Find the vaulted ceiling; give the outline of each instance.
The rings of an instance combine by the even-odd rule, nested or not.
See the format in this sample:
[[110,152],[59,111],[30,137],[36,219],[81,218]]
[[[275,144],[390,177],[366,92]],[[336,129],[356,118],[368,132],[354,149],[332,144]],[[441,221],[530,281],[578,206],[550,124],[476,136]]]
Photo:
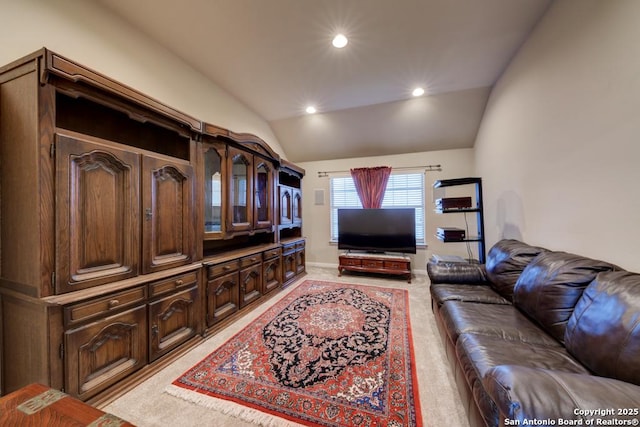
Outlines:
[[[106,7],[152,38],[230,93],[269,123],[290,161],[298,162],[472,147],[491,88],[547,8],[551,0],[165,0],[98,0]],[[336,33],[344,33],[350,39],[346,47],[337,50],[330,43]],[[411,91],[420,85],[426,92],[422,97],[412,97]],[[315,105],[317,112],[311,115],[304,112],[307,105]]]

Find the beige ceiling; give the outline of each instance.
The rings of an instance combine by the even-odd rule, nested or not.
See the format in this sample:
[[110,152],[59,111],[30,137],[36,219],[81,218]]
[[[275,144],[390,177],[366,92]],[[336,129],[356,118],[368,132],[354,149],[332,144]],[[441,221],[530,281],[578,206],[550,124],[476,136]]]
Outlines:
[[[551,0],[98,0],[104,5],[144,32],[212,80],[269,122],[289,160],[297,162],[472,147],[490,89],[546,9]],[[349,44],[342,50],[331,47],[331,39],[339,31],[349,36]],[[412,99],[410,90],[419,85],[425,88],[427,96]],[[306,115],[304,108],[313,103],[319,111],[314,115]]]

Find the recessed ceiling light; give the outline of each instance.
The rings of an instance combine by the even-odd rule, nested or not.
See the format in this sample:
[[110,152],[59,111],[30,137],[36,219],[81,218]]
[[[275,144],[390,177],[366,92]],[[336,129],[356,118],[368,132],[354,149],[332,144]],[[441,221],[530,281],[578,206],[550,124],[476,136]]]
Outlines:
[[333,46],[337,48],[343,48],[348,44],[348,40],[346,36],[342,34],[337,34],[334,38],[332,42]]
[[313,114],[316,113],[317,110],[316,109],[314,106],[309,106],[306,108],[306,112],[309,114]]
[[425,92],[423,88],[419,87],[418,87],[413,90],[412,94],[414,97],[418,97],[424,95]]

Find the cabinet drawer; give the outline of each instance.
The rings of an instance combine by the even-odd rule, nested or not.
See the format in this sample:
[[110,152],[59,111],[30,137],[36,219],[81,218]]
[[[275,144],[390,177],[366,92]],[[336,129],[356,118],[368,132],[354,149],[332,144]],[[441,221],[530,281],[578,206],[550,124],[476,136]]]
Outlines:
[[151,283],[149,286],[149,291],[150,297],[152,297],[168,292],[185,287],[190,286],[197,283],[197,274],[195,271],[189,273],[177,276],[174,276],[170,278],[156,282]]
[[263,260],[261,254],[256,254],[250,256],[244,257],[240,259],[240,267],[243,268],[259,263]]
[[211,279],[219,276],[225,274],[238,270],[240,265],[239,260],[235,260],[217,265],[208,266],[208,278]]
[[296,250],[300,250],[305,248],[305,242],[297,242],[295,246]]
[[263,252],[263,259],[266,260],[277,257],[281,255],[281,249],[279,248],[275,248],[277,249],[274,249]]
[[361,266],[362,264],[360,259],[348,258],[340,258],[340,264],[346,266]]
[[363,267],[374,268],[383,268],[384,264],[384,262],[380,260],[375,260],[363,259],[362,261],[362,265]]
[[291,253],[295,251],[296,246],[297,245],[293,244],[282,245],[282,251],[283,255],[286,255]]
[[404,271],[409,269],[408,262],[398,261],[385,261],[384,264],[384,268],[390,270],[400,271]]
[[65,326],[68,326],[113,312],[132,305],[146,301],[146,287],[142,286],[136,288],[123,291],[104,297],[86,302],[75,304],[64,308],[64,318]]

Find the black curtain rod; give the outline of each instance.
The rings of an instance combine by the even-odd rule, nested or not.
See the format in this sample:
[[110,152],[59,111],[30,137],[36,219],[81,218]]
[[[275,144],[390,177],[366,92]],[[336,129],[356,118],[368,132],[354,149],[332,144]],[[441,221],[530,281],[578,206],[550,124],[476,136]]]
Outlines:
[[[425,169],[425,172],[438,171],[442,171],[441,164],[435,165],[418,166],[408,167],[392,167],[392,171],[395,170],[418,169],[422,169],[421,168]],[[341,171],[326,171],[318,172],[318,177],[327,177],[331,174],[340,173],[344,173],[351,172],[348,170]]]

